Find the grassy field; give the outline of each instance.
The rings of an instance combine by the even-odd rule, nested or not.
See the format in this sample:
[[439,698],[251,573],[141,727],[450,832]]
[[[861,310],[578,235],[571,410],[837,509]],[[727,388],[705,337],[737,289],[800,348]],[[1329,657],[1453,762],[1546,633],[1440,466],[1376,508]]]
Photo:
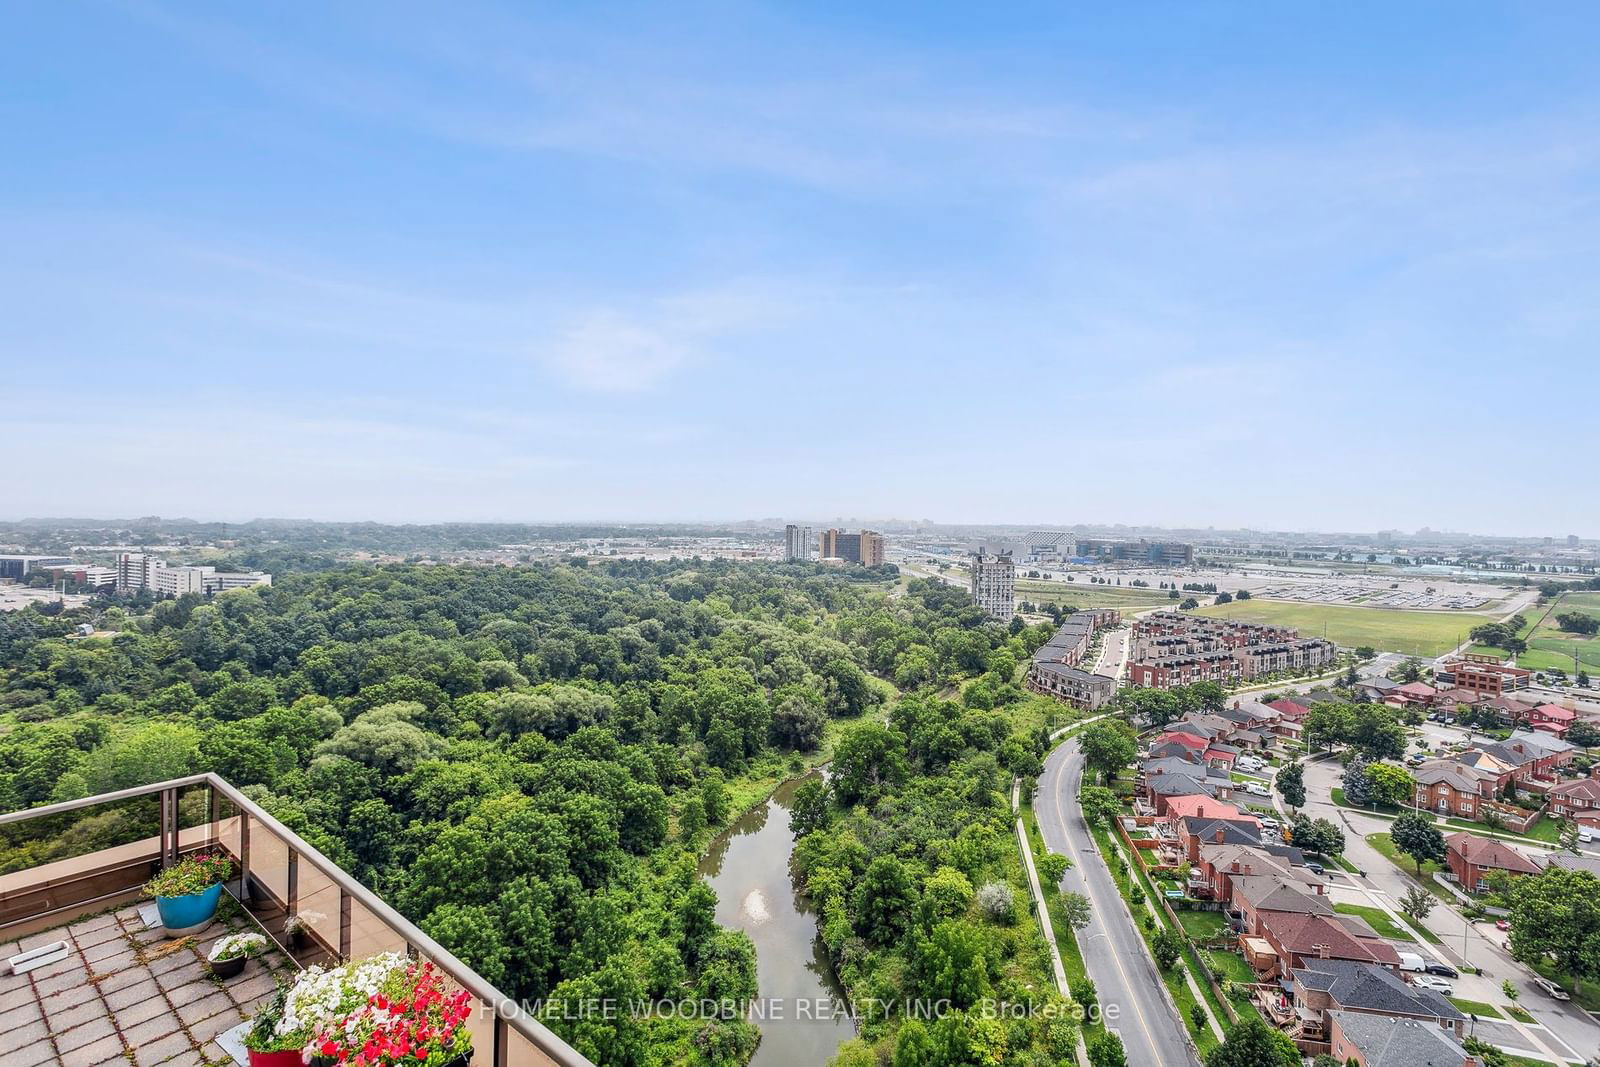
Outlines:
[[1168,599],[1164,591],[1093,584],[1083,581],[1072,583],[1049,582],[1019,578],[1016,582],[1016,599],[1045,604],[1059,604],[1081,610],[1091,608],[1107,607],[1127,612],[1157,607],[1176,607],[1180,601]]
[[1600,618],[1600,592],[1564,593],[1543,621],[1526,638],[1529,650],[1518,657],[1518,665],[1527,669],[1538,670],[1560,669],[1571,675],[1574,671],[1573,655],[1578,656],[1578,669],[1600,673],[1600,637],[1585,637],[1560,630],[1556,622],[1557,615],[1576,612]]
[[1343,647],[1368,645],[1380,650],[1420,656],[1436,656],[1461,644],[1471,629],[1496,620],[1489,615],[1467,612],[1413,612],[1340,605],[1320,605],[1254,599],[1202,607],[1198,613],[1260,623],[1299,627],[1302,637],[1325,636]]

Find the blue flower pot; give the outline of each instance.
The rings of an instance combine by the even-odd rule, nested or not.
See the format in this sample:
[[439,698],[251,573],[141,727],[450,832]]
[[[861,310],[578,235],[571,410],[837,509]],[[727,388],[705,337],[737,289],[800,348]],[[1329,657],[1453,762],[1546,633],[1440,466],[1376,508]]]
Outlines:
[[211,923],[218,909],[223,886],[218,883],[198,893],[174,897],[156,897],[156,903],[163,926],[169,935],[185,935],[199,932]]

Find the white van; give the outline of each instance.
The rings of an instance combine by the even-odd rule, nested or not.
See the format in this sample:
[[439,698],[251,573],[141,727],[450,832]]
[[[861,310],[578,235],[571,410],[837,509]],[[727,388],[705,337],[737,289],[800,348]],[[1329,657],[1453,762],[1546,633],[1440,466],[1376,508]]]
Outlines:
[[1407,952],[1398,952],[1401,971],[1422,972],[1425,968],[1425,961],[1419,954]]
[[1579,824],[1578,829],[1578,838],[1580,842],[1590,843],[1600,839],[1600,830],[1591,825],[1585,824]]

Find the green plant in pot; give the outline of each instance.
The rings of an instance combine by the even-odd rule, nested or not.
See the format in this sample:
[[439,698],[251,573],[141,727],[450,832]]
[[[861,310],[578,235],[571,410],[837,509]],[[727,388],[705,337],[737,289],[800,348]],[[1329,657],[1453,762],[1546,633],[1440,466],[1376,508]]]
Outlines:
[[267,946],[267,939],[261,934],[247,931],[224,936],[214,943],[207,956],[208,965],[213,975],[221,979],[236,977],[243,969],[248,961],[263,952]]
[[224,882],[232,875],[232,864],[224,855],[213,853],[199,853],[183,857],[174,864],[163,869],[144,885],[144,891],[154,898],[166,933],[170,936],[181,936],[200,932],[214,920],[219,905]]

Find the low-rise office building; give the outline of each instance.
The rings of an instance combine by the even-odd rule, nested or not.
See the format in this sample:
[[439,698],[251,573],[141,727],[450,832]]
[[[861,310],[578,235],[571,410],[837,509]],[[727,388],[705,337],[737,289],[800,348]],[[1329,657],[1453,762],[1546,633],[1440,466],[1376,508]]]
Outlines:
[[22,581],[35,571],[53,568],[70,566],[73,562],[69,557],[40,555],[0,554],[0,580]]

